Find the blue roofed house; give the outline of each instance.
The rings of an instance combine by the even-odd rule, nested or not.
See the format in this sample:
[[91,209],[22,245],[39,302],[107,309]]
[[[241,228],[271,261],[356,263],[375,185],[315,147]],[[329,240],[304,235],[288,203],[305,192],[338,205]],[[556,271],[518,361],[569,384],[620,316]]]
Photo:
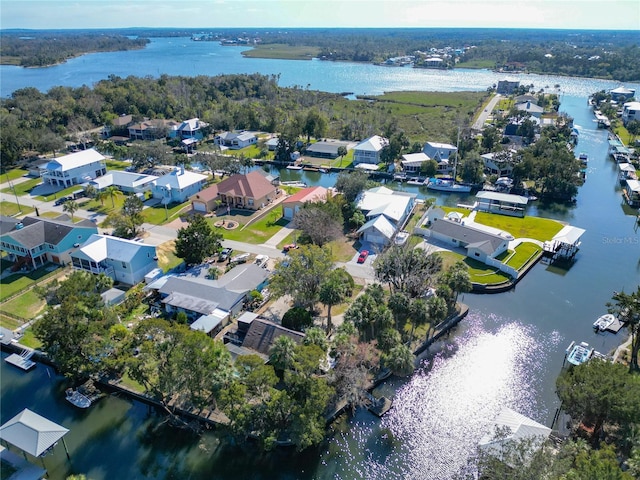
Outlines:
[[71,255],[72,264],[75,269],[84,270],[95,274],[104,273],[115,281],[129,285],[134,285],[145,280],[145,275],[157,267],[156,247],[134,241],[106,235],[94,234]]
[[377,135],[375,135],[363,141],[354,147],[353,152],[353,165],[364,164],[378,165],[381,161],[381,154],[383,150],[389,143],[388,139]]
[[94,149],[89,149],[52,159],[43,166],[41,170],[41,176],[44,182],[52,185],[64,188],[84,183],[101,176],[106,173],[106,166],[105,157]]
[[207,176],[185,170],[182,166],[175,169],[170,173],[157,178],[153,183],[151,190],[154,198],[160,199],[163,204],[178,203],[183,203],[191,196],[199,192],[203,187],[207,180]]
[[71,262],[70,254],[94,234],[99,233],[96,225],[88,220],[84,220],[76,223],[71,222],[68,216],[63,215],[55,219],[48,219],[40,217],[26,217],[16,224],[13,229],[0,236],[0,250],[6,252],[9,260],[14,262],[12,269],[17,270],[22,267],[38,268],[48,262],[60,265],[64,265]]
[[358,231],[363,237],[363,241],[382,246],[389,244],[395,235],[404,225],[415,205],[416,194],[394,191],[384,187],[377,187],[363,192],[357,202],[357,207],[365,214],[367,221]]

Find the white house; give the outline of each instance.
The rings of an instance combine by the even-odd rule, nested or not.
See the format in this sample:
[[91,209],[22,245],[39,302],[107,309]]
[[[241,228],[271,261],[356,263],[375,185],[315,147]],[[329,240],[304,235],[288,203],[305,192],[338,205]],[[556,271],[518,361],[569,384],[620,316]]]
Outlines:
[[363,235],[363,240],[379,245],[387,245],[393,236],[404,224],[415,204],[416,194],[394,191],[384,187],[376,187],[362,193],[357,203],[357,207],[365,214],[367,221],[357,232]]
[[257,143],[257,138],[254,133],[242,131],[243,132],[225,132],[220,134],[215,137],[214,142],[221,147],[226,147],[230,149],[241,149]]
[[451,163],[452,158],[450,157],[454,157],[457,151],[457,147],[449,144],[444,143],[432,142],[428,142],[423,146],[423,151],[428,157],[433,159],[439,162],[442,160],[446,160]]
[[630,121],[635,120],[640,121],[640,102],[628,102],[624,104],[622,114],[622,120],[625,125]]
[[106,235],[94,234],[71,255],[71,261],[74,268],[96,274],[103,273],[110,277],[114,280],[129,285],[134,285],[145,280],[145,275],[157,267],[156,247],[131,240]]
[[207,125],[206,123],[202,122],[197,118],[193,118],[182,122],[177,129],[177,133],[181,139],[194,139],[199,140],[203,138],[201,128]]
[[402,155],[401,165],[404,172],[409,175],[419,175],[422,167],[423,163],[430,160],[429,156],[422,152],[417,153],[406,154]]
[[65,188],[74,185],[84,183],[101,176],[106,173],[106,168],[105,157],[94,149],[89,149],[52,159],[44,165],[41,171],[41,176],[44,182],[53,185]]
[[151,190],[153,183],[159,177],[152,175],[148,175],[132,172],[127,172],[118,170],[108,171],[108,172],[101,177],[95,179],[89,183],[99,191],[103,190],[111,186],[115,186],[124,193],[139,193]]
[[358,144],[354,149],[353,158],[353,165],[362,164],[371,164],[376,165],[381,162],[381,152],[389,143],[388,139],[377,135],[375,135]]
[[164,204],[175,203],[183,203],[191,196],[199,192],[203,187],[207,179],[206,175],[196,173],[184,170],[184,167],[178,167],[170,173],[157,178],[153,183],[152,190],[153,197],[160,199]]
[[513,157],[516,152],[511,150],[507,151],[497,152],[491,152],[481,155],[484,164],[484,168],[486,172],[492,175],[497,175],[498,177],[509,176],[512,174],[513,168],[515,161]]

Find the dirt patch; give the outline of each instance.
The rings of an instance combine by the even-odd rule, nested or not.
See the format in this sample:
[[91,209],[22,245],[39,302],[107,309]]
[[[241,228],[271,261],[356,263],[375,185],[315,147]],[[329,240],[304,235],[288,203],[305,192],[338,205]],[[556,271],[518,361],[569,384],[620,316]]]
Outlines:
[[[158,265],[165,265],[170,262],[171,258],[174,254],[175,248],[175,240],[172,240],[159,245],[156,248],[156,254],[158,258]],[[169,253],[171,256],[170,258]]]

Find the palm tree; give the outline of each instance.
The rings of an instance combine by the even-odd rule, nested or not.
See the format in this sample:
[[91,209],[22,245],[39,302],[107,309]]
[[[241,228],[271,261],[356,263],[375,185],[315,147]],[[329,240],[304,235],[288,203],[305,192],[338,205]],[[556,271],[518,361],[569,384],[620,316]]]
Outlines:
[[343,157],[347,154],[347,150],[345,146],[339,146],[337,150],[337,153],[340,157],[341,158],[340,163],[340,168],[342,165]]
[[116,186],[112,185],[105,189],[106,194],[111,198],[112,202],[112,208],[115,208],[115,200],[114,202],[115,197],[121,194],[120,190],[116,187]]
[[100,201],[102,206],[104,206],[104,201],[109,195],[109,193],[105,190],[101,190],[96,193],[95,198],[99,200]]
[[75,212],[79,209],[79,207],[78,203],[73,200],[67,200],[63,205],[63,211],[68,213],[71,215],[72,223],[74,220],[74,216]]
[[336,269],[329,273],[329,274],[324,282],[320,286],[319,295],[319,299],[327,308],[327,327],[326,331],[329,335],[332,329],[331,314],[331,310],[332,306],[342,303],[346,299],[347,285],[344,283],[342,275]]
[[290,367],[293,363],[295,356],[295,351],[296,343],[289,337],[285,335],[278,336],[273,343],[269,352],[269,359],[271,363],[276,370],[283,371]]

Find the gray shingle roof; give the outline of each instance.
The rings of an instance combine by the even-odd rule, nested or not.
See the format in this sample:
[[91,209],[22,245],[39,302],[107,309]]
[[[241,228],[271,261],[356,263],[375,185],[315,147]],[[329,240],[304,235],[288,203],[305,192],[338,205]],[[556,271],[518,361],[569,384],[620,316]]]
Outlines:
[[46,243],[56,245],[66,237],[75,227],[91,227],[97,229],[94,224],[89,221],[82,221],[75,224],[69,221],[30,217],[26,217],[22,220],[23,228],[9,233],[8,236],[12,238],[26,248],[30,249]]
[[239,300],[246,295],[248,289],[238,290],[232,290],[225,287],[216,286],[214,282],[210,280],[190,277],[170,277],[166,282],[159,290],[161,294],[169,295],[169,300],[165,298],[164,302],[190,310],[206,314],[210,313],[213,309],[218,308],[229,311],[236,305]]
[[459,241],[472,248],[478,248],[488,253],[493,253],[507,239],[457,222],[450,221],[445,219],[436,220],[432,225],[431,230],[440,234],[450,237]]

